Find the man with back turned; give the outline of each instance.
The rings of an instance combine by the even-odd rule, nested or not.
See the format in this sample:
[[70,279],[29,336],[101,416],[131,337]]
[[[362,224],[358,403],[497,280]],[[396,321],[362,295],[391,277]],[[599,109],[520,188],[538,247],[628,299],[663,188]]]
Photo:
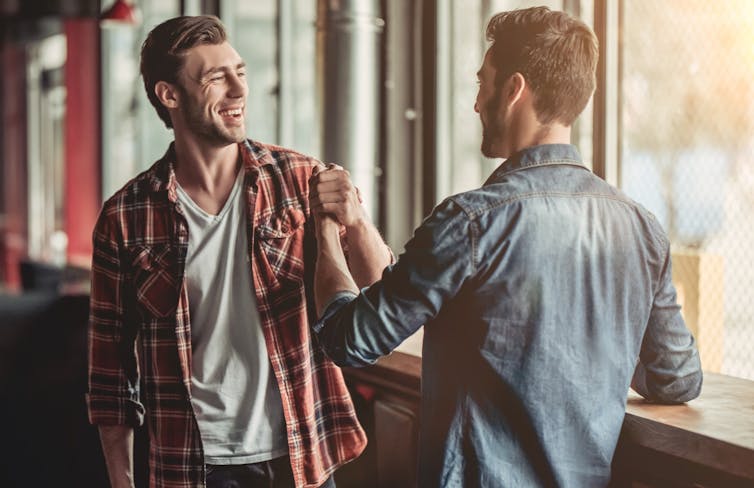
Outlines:
[[360,291],[350,278],[340,247],[337,222],[330,217],[331,204],[313,201],[319,248],[314,290],[321,318],[314,328],[325,351],[338,365],[372,364],[424,324],[419,483],[422,487],[478,486],[491,487],[567,486],[572,487],[604,486],[609,482],[611,462],[622,424],[629,385],[651,401],[673,403],[694,399],[701,389],[702,375],[694,340],[682,319],[671,279],[669,240],[654,217],[636,202],[591,173],[570,141],[571,127],[594,90],[598,50],[596,36],[583,22],[542,7],[495,14],[486,28],[491,44],[478,73],[479,89],[475,106],[483,127],[482,151],[487,157],[506,158],[480,188],[446,198],[420,226],[396,263],[384,272],[382,280]]

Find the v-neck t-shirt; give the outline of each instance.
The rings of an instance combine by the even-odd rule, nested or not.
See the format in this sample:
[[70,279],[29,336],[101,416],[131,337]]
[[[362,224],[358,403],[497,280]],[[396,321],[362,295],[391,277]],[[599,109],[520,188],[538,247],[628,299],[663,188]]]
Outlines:
[[192,354],[192,402],[202,439],[206,464],[245,464],[269,460],[288,453],[285,423],[280,393],[271,369],[253,289],[246,228],[247,207],[243,183],[245,172],[241,169],[227,200],[218,215],[211,215],[198,206],[181,187],[177,185],[178,202],[188,223],[189,239],[185,273],[191,320]]

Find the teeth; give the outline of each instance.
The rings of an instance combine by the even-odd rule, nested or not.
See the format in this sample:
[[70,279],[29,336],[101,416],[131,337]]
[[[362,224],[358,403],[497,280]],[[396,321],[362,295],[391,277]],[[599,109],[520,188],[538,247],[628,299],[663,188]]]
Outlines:
[[242,111],[242,109],[234,109],[232,110],[226,110],[220,111],[220,114],[223,115],[229,115],[233,116],[237,115],[241,115]]

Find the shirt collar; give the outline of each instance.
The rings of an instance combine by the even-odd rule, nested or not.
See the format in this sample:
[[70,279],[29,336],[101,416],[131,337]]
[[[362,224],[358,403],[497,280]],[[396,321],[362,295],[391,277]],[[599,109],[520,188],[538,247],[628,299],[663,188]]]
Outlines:
[[[174,166],[176,157],[174,142],[171,142],[165,154],[157,162],[151,170],[149,179],[150,183],[150,187],[153,192],[166,192],[170,201],[177,201],[176,188],[177,185]],[[239,143],[240,151],[243,163],[244,170],[248,171],[254,168],[276,163],[266,146],[247,139]]]
[[581,156],[576,146],[569,144],[547,144],[543,145],[533,146],[521,150],[515,153],[501,164],[490,176],[485,183],[485,185],[495,183],[502,179],[507,174],[532,167],[551,165],[573,165],[581,167],[588,170],[582,161]]

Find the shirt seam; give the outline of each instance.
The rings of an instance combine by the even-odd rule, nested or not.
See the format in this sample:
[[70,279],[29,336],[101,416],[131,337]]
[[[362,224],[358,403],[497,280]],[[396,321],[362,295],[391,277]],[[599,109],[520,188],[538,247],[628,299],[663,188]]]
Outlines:
[[[549,166],[558,166],[565,165],[574,166],[587,171],[591,171],[581,161],[573,159],[555,159],[553,160],[548,160],[526,164],[519,166],[515,166],[507,169],[502,167],[492,173],[492,177],[495,179],[505,176],[509,174],[533,168]],[[494,181],[486,184],[494,184]]]
[[543,191],[539,192],[531,192],[507,198],[473,210],[470,216],[472,218],[478,218],[482,213],[520,201],[543,197],[555,197],[559,198],[578,197],[590,197],[607,200],[612,200],[623,204],[631,208],[637,208],[636,205],[623,198],[616,196],[598,193],[586,192],[562,192]]
[[456,204],[464,214],[467,220],[469,229],[468,232],[468,236],[471,247],[471,272],[472,274],[476,272],[478,267],[477,262],[477,250],[476,236],[473,228],[476,224],[477,216],[454,197],[453,196],[448,199]]

